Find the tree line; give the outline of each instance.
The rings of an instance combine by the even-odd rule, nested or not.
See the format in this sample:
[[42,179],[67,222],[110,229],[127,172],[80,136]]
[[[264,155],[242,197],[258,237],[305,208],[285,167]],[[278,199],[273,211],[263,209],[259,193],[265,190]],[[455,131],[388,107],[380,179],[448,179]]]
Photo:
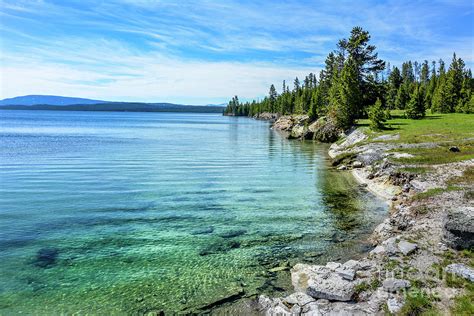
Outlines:
[[[253,116],[263,112],[279,113],[283,115],[296,114],[307,114],[313,120],[323,116],[333,119],[337,126],[345,129],[353,125],[356,119],[369,117],[373,120],[383,120],[389,110],[396,109],[404,110],[408,118],[421,119],[429,108],[432,112],[447,113],[457,112],[474,113],[474,98],[472,92],[474,85],[471,70],[466,68],[464,61],[454,53],[451,63],[447,70],[443,60],[428,62],[426,59],[423,63],[408,61],[402,64],[401,69],[394,67],[379,58],[375,46],[370,44],[370,33],[360,27],[353,27],[349,39],[341,39],[337,45],[337,49],[329,53],[325,61],[325,67],[320,71],[318,79],[313,72],[306,76],[302,82],[296,77],[291,88],[284,80],[279,94],[274,85],[270,86],[269,94],[261,100],[241,103],[236,95],[231,99],[224,111],[224,115]],[[381,125],[374,121],[374,127]]]

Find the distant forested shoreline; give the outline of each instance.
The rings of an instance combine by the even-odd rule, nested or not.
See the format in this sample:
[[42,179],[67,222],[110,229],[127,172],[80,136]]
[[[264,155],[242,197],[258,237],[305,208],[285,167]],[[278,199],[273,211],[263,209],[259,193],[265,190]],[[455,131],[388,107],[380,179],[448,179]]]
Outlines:
[[0,110],[4,109],[9,110],[44,110],[67,111],[106,111],[129,112],[178,112],[201,113],[222,113],[224,108],[220,106],[199,106],[185,105],[167,104],[139,103],[130,103],[113,102],[111,103],[85,104],[69,105],[49,105],[45,104],[41,105],[32,105],[28,106],[22,105],[10,105],[0,106]]
[[307,114],[313,120],[323,116],[329,117],[341,128],[347,128],[354,124],[355,120],[372,116],[383,120],[382,115],[394,109],[405,110],[407,117],[415,119],[422,118],[427,110],[440,113],[451,113],[455,112],[474,113],[474,101],[472,93],[474,86],[471,69],[466,69],[465,62],[454,53],[448,70],[443,60],[428,62],[408,61],[402,64],[401,68],[391,67],[389,63],[378,58],[376,47],[370,44],[370,33],[359,27],[353,27],[349,39],[341,39],[337,45],[337,49],[329,53],[326,59],[324,69],[320,71],[318,78],[312,72],[301,81],[295,77],[292,88],[283,80],[280,94],[272,83],[268,96],[262,100],[240,103],[237,95],[233,97],[224,111],[224,115],[247,116],[254,116],[264,112],[277,113],[282,115]]

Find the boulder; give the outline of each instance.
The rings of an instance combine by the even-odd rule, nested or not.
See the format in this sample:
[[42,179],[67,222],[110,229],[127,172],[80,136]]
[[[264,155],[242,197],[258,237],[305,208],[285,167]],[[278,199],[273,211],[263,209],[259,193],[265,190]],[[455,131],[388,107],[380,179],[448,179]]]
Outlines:
[[456,275],[464,278],[472,282],[474,282],[474,269],[467,266],[463,264],[449,264],[444,270],[448,273],[452,273]]
[[406,280],[393,278],[388,278],[383,281],[383,289],[388,292],[396,292],[403,289],[407,288],[411,286],[410,282]]
[[385,248],[385,252],[388,256],[392,256],[396,255],[399,251],[397,243],[397,238],[395,237],[391,237],[383,242],[382,244]]
[[264,112],[257,114],[253,117],[256,119],[262,120],[275,121],[280,117],[280,114],[276,113]]
[[317,301],[312,297],[310,296],[305,293],[299,292],[295,292],[288,296],[283,299],[284,302],[290,305],[293,305],[297,304],[301,306],[305,305],[309,303]]
[[327,262],[326,267],[330,269],[332,271],[334,271],[342,266],[342,264],[341,263],[333,262]]
[[272,128],[283,131],[290,131],[293,127],[295,123],[292,117],[290,116],[282,116],[273,124]]
[[445,229],[444,237],[448,245],[458,250],[463,249],[472,249],[474,246],[474,207],[466,206],[448,212],[444,227]]
[[460,152],[460,151],[459,147],[455,146],[451,146],[449,149],[450,152]]
[[270,298],[264,295],[260,295],[257,301],[257,303],[260,309],[263,313],[261,314],[268,315],[276,315],[289,316],[294,315],[291,310],[291,308],[287,306],[278,298]]
[[417,244],[412,243],[402,240],[397,244],[399,251],[405,255],[408,255],[415,251],[418,247]]
[[290,139],[304,139],[308,131],[308,128],[304,125],[297,124],[292,128],[290,133],[288,137]]
[[352,281],[355,278],[356,270],[349,268],[343,267],[341,267],[335,270],[335,272],[336,272],[344,279]]
[[350,301],[355,291],[355,283],[345,279],[336,272],[326,266],[311,265],[301,264],[297,264],[292,268],[291,275],[292,283],[296,291],[303,292],[314,298],[317,298],[340,301]]
[[369,256],[371,257],[375,257],[382,256],[386,254],[386,250],[384,246],[380,245],[379,245],[374,248],[374,249],[370,251]]
[[343,165],[339,165],[341,166],[337,167],[337,170],[347,170],[348,169],[347,166]]
[[336,141],[340,136],[342,130],[338,128],[334,121],[325,117],[322,117],[308,126],[308,136],[311,136],[312,139],[322,142],[330,143]]

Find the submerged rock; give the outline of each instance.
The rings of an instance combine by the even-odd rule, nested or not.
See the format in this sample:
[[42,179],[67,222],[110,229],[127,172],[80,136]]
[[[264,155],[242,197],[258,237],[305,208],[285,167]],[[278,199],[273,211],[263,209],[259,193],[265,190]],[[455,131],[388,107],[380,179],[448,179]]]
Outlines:
[[225,238],[232,238],[240,236],[245,234],[248,231],[241,229],[237,230],[233,230],[229,231],[219,234],[220,237]]
[[56,263],[59,252],[60,251],[56,248],[43,248],[37,251],[36,257],[33,263],[35,266],[43,268],[48,268],[52,266]]
[[240,247],[240,243],[236,241],[231,241],[221,240],[223,241],[218,241],[210,244],[204,247],[199,251],[199,255],[202,256],[227,252],[231,250],[232,249],[238,248]]
[[193,235],[210,234],[214,231],[213,225],[208,227],[200,228],[192,231],[191,234]]

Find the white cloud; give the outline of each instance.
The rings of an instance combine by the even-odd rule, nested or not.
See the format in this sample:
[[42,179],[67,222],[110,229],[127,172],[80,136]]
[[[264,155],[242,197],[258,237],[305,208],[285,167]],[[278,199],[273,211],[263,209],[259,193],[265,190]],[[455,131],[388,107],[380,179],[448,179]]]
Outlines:
[[76,54],[68,54],[67,63],[58,63],[50,60],[59,59],[62,52],[50,52],[47,59],[16,56],[5,57],[9,64],[2,66],[0,83],[2,98],[28,94],[55,94],[114,100],[143,101],[161,101],[178,102],[191,104],[228,101],[229,96],[236,94],[243,99],[256,97],[266,93],[270,84],[286,79],[291,80],[296,76],[301,77],[316,69],[301,67],[279,66],[265,63],[251,62],[217,62],[177,59],[165,57],[157,54],[134,54],[126,50],[115,49],[113,54],[109,54],[112,48],[103,48],[99,50],[85,47]]

